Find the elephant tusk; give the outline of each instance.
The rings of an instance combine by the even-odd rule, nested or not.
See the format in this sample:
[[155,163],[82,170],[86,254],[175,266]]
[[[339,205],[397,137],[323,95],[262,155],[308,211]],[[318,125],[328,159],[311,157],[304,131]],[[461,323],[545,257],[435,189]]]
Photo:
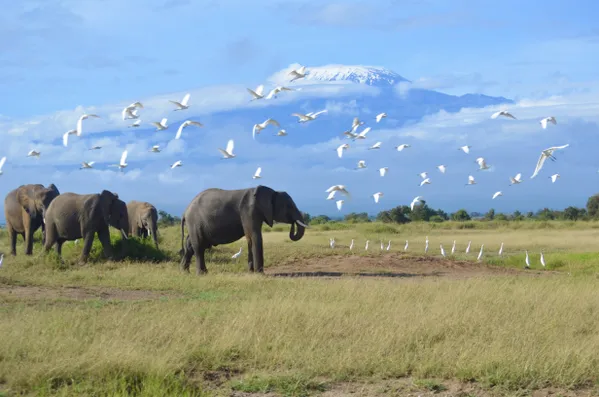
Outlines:
[[309,226],[305,224],[298,220],[297,219],[296,223],[301,226],[305,228],[309,228]]
[[128,239],[126,232],[122,229],[121,228],[121,232],[123,236],[127,241]]

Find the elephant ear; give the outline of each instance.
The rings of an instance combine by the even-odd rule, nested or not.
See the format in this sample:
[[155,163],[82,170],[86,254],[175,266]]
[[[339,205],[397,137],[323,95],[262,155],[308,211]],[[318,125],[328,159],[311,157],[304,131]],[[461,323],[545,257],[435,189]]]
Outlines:
[[35,208],[33,200],[29,197],[28,190],[24,187],[22,187],[18,189],[17,194],[17,199],[22,208],[31,216],[35,215]]
[[109,191],[103,190],[100,194],[100,202],[104,219],[106,224],[110,224],[111,207],[115,200],[119,199],[116,195]]
[[58,189],[55,184],[51,183],[51,184],[47,186],[47,189],[54,191],[57,194],[55,195],[60,195],[60,193]]
[[273,217],[276,195],[275,191],[267,187],[261,185],[256,188],[254,193],[255,205],[258,210],[263,216],[266,223],[271,227],[273,226]]

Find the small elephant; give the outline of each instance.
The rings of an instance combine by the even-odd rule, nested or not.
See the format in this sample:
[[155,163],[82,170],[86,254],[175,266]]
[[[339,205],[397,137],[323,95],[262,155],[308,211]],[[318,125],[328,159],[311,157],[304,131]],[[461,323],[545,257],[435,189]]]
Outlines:
[[157,250],[158,249],[157,226],[158,215],[157,210],[153,205],[147,202],[142,202],[133,200],[127,203],[127,209],[129,220],[129,226],[128,230],[131,235],[145,238],[149,235],[151,236]]
[[16,246],[17,234],[22,235],[25,241],[25,255],[31,255],[33,250],[33,235],[38,228],[42,227],[42,237],[43,241],[45,237],[44,213],[50,204],[60,193],[55,185],[51,184],[46,187],[40,184],[30,184],[26,185],[22,185],[8,193],[5,199],[4,206],[4,210],[7,230],[10,240],[11,254],[16,256]]
[[[271,228],[275,222],[291,224],[289,236],[292,241],[298,241],[303,237],[306,226],[303,217],[293,200],[286,192],[279,192],[262,185],[253,188],[236,190],[208,189],[198,194],[188,206],[181,219],[181,240],[183,257],[180,264],[182,270],[188,272],[192,255],[196,255],[196,274],[207,273],[204,256],[205,250],[214,246],[231,243],[238,240],[245,235],[248,245],[248,263],[249,271],[263,272],[263,256],[262,225],[265,221]],[[184,245],[184,230],[186,222],[189,234]]]
[[57,252],[60,256],[63,242],[83,238],[84,242],[80,261],[86,263],[92,246],[95,233],[97,233],[104,250],[105,256],[112,257],[112,251],[110,240],[109,226],[119,229],[126,240],[127,236],[126,230],[129,226],[127,207],[125,202],[119,199],[118,195],[104,189],[100,194],[93,194],[81,195],[73,193],[64,193],[52,202],[45,213],[46,231],[46,239],[44,248],[47,253],[55,243]]

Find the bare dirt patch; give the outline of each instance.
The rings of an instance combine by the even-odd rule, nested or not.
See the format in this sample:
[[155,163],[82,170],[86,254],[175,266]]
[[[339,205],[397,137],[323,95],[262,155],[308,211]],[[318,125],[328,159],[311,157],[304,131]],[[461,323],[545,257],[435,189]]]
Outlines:
[[90,300],[94,299],[122,301],[155,300],[164,297],[170,297],[174,296],[171,292],[167,292],[140,290],[124,290],[112,288],[98,287],[58,287],[32,286],[21,286],[0,284],[0,298],[7,297],[21,299],[39,300],[58,299],[83,300]]
[[306,259],[267,268],[264,273],[272,276],[291,277],[295,276],[304,277],[313,276],[328,277],[353,276],[404,277],[439,277],[462,278],[476,277],[492,275],[520,275],[537,276],[557,273],[556,272],[519,269],[499,267],[468,261],[460,261],[437,257],[411,256],[399,253],[390,253],[376,256],[329,256],[316,259]]

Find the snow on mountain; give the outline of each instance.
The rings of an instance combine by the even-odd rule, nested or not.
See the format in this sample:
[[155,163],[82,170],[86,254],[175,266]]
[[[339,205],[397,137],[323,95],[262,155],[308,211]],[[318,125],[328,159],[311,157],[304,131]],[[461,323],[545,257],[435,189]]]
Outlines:
[[[306,66],[306,77],[295,81],[294,84],[319,84],[325,82],[366,84],[372,86],[391,86],[403,82],[410,82],[408,80],[393,71],[382,67],[358,65],[349,65],[331,64],[320,66]],[[298,64],[293,64],[288,67],[272,75],[268,80],[275,84],[289,84],[290,77],[289,72],[302,66]]]

